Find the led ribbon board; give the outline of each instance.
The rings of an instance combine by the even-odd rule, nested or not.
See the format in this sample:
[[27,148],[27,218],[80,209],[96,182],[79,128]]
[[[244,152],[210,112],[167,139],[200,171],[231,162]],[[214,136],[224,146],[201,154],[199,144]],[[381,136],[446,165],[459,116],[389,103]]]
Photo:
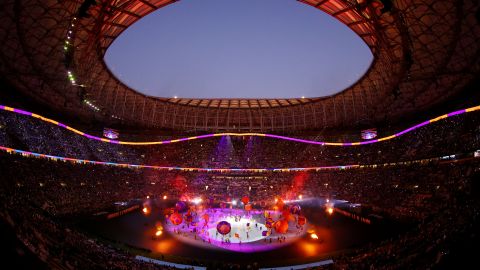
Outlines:
[[358,142],[327,142],[308,140],[278,135],[261,133],[216,133],[169,140],[145,142],[136,142],[122,141],[98,137],[83,132],[59,122],[34,113],[11,107],[0,105],[0,109],[24,115],[30,116],[55,125],[59,126],[77,134],[95,140],[113,144],[134,145],[154,145],[167,144],[199,139],[222,136],[250,136],[267,137],[309,144],[332,146],[353,146],[371,144],[389,140],[403,135],[416,129],[449,117],[480,110],[480,105],[456,111],[436,117],[418,124],[392,135],[376,139]]
[[[292,172],[315,171],[341,170],[352,169],[375,168],[398,166],[417,164],[424,164],[429,162],[444,161],[457,162],[456,155],[447,156],[407,161],[378,164],[366,164],[362,165],[358,164],[346,165],[324,166],[314,167],[284,168],[208,168],[188,167],[166,166],[145,165],[124,163],[97,161],[88,160],[58,156],[43,154],[32,152],[0,146],[0,151],[4,151],[10,154],[18,154],[27,157],[40,158],[49,160],[69,162],[76,164],[88,164],[109,166],[138,169],[149,169],[173,171],[207,172],[228,173],[234,172],[255,173],[278,172]],[[478,150],[474,153],[468,153],[471,157],[464,158],[465,160],[480,157],[475,154],[479,151]]]

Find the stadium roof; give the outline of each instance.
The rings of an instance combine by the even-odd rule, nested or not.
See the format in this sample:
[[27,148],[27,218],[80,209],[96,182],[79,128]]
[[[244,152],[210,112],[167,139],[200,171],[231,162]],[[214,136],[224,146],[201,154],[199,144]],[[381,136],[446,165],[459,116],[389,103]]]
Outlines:
[[86,119],[94,117],[108,124],[121,123],[142,127],[169,128],[180,130],[217,130],[290,131],[331,127],[346,127],[364,122],[373,123],[425,110],[448,99],[461,90],[479,74],[480,28],[476,1],[464,0],[383,1],[371,0],[303,0],[299,1],[326,12],[345,24],[361,37],[372,50],[374,61],[366,74],[352,86],[333,96],[318,98],[276,99],[204,99],[158,98],[143,95],[121,83],[106,67],[103,57],[107,49],[114,39],[133,23],[159,8],[177,2],[172,0],[33,0],[23,1],[5,0],[0,11],[0,55],[1,59],[0,74],[17,89],[56,110],[69,112]]

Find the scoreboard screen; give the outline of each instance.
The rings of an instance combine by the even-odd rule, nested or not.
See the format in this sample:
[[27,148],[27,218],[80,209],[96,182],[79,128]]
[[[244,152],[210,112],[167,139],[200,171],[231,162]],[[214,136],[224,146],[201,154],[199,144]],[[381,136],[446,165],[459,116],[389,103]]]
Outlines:
[[377,131],[374,127],[373,129],[369,129],[365,130],[362,131],[361,134],[362,139],[367,140],[373,139],[373,138],[377,137]]
[[119,135],[119,132],[116,130],[108,128],[104,128],[103,132],[103,136],[110,139],[118,139]]

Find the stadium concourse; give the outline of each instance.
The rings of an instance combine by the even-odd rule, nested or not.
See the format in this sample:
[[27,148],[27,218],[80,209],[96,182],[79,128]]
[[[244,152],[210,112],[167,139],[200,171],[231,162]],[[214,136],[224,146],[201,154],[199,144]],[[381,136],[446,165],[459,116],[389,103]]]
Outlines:
[[374,59],[367,72],[348,88],[332,96],[282,99],[219,99],[152,97],[143,95],[118,80],[105,65],[104,55],[111,43],[128,27],[153,11],[178,1],[170,0],[138,0],[120,1],[98,0],[4,0],[0,6],[0,236],[0,268],[25,269],[466,269],[478,264],[480,216],[480,23],[479,1],[461,0],[302,0],[298,1],[329,14],[355,32],[370,49]]

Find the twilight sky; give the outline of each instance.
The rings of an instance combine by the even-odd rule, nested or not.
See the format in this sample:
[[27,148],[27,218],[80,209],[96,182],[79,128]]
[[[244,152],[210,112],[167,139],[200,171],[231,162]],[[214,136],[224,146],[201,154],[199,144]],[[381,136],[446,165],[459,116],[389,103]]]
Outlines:
[[127,85],[147,95],[166,97],[205,98],[261,98],[316,97],[330,95],[342,90],[355,82],[366,72],[372,60],[372,55],[366,44],[352,31],[334,18],[319,10],[293,0],[183,0],[160,9],[137,22],[121,34],[108,49],[105,58],[106,63],[115,75]]

